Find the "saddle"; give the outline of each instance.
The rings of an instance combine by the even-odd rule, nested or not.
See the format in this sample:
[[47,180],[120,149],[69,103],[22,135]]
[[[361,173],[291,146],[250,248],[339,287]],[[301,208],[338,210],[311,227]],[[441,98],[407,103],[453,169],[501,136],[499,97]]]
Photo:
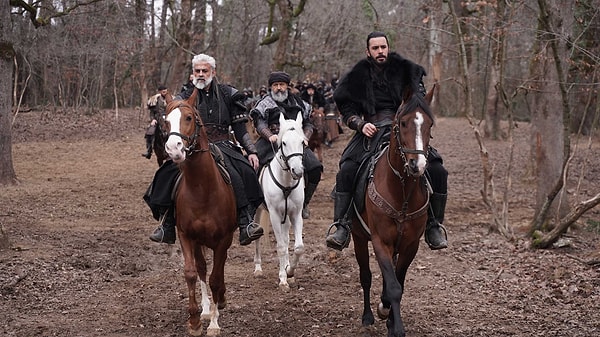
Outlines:
[[385,150],[389,147],[389,143],[385,143],[375,154],[376,155],[366,158],[360,165],[355,179],[354,186],[354,191],[353,200],[354,208],[357,214],[363,211],[365,206],[365,199],[366,191],[368,184],[373,178],[373,173],[375,165],[385,152]]
[[[227,184],[231,186],[231,177],[227,171],[223,157],[222,151],[218,147],[212,143],[209,143],[209,149],[214,160],[218,167],[219,171]],[[177,189],[181,181],[182,176],[180,172],[176,178],[174,186],[171,193],[171,201],[175,201]]]

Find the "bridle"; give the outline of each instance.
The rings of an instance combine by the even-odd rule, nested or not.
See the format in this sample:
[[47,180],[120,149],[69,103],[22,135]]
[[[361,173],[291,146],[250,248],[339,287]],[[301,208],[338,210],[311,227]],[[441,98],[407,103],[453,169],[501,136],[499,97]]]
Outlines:
[[[408,167],[408,161],[405,154],[423,154],[427,159],[428,155],[428,145],[425,150],[409,149],[403,147],[399,127],[399,122],[398,120],[403,113],[398,113],[393,125],[392,130],[393,135],[398,145],[394,152],[400,155],[402,162],[404,163],[403,168],[405,174],[408,175],[409,174]],[[387,158],[388,164],[396,176],[403,179],[402,174],[397,169],[393,167],[389,157],[389,152],[388,150]]]
[[169,111],[170,112],[178,108],[185,107],[190,109],[193,111],[194,121],[196,126],[194,129],[194,133],[191,137],[187,135],[183,134],[179,132],[169,131],[168,136],[174,135],[178,136],[187,142],[188,146],[184,148],[184,149],[188,156],[190,156],[194,153],[199,152],[206,152],[210,149],[202,149],[204,148],[196,149],[196,147],[198,144],[197,140],[200,133],[200,128],[204,128],[204,124],[200,123],[201,119],[199,115],[197,110],[190,105],[184,101],[179,103],[179,104]]
[[[277,187],[280,188],[283,193],[285,204],[284,216],[281,221],[281,225],[285,223],[287,216],[288,202],[288,198],[292,191],[297,188],[300,182],[300,179],[296,179],[295,184],[288,186],[284,186],[278,181],[274,175],[272,169],[270,162],[267,166],[271,178]],[[292,153],[287,156],[284,152],[284,147],[280,146],[278,151],[275,154],[275,158],[283,171],[290,171],[289,160],[294,157],[298,156],[303,157],[303,152]],[[288,130],[294,130],[293,128]]]

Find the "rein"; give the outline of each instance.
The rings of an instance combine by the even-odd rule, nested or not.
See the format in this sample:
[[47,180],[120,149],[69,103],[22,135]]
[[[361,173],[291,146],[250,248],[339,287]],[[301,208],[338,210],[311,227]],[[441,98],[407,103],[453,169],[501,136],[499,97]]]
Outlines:
[[[271,166],[270,162],[269,165],[267,165],[269,173],[274,183],[282,190],[285,202],[284,216],[281,221],[281,224],[284,224],[287,218],[288,210],[288,198],[291,193],[294,189],[298,187],[300,179],[296,180],[295,184],[291,186],[284,186],[278,181],[274,175]],[[281,146],[278,152],[275,153],[275,158],[283,171],[288,171],[290,170],[288,162],[290,159],[296,156],[303,156],[303,153],[293,153],[288,156],[286,156]],[[283,161],[284,167],[280,159]],[[281,153],[278,155],[280,151]]]
[[188,155],[188,157],[197,152],[208,152],[210,149],[194,149],[198,144],[197,139],[200,134],[200,128],[204,128],[204,124],[200,123],[201,118],[196,110],[188,104],[184,102],[180,102],[177,106],[172,109],[171,111],[177,108],[186,107],[192,109],[195,121],[195,126],[194,133],[192,137],[186,135],[179,132],[169,132],[168,136],[174,135],[180,137],[188,143],[188,147],[183,148]]
[[[406,180],[410,176],[408,172],[408,161],[405,154],[423,154],[427,159],[428,151],[404,148],[401,141],[398,123],[394,122],[392,129],[397,145],[397,149],[394,149],[394,153],[400,155],[402,162],[404,163],[402,172],[395,168],[392,163],[390,157],[390,148],[388,147],[386,155],[387,164],[391,171],[400,179],[402,186],[402,193],[403,201],[401,210],[397,210],[378,192],[373,178],[368,182],[367,193],[369,198],[379,209],[383,211],[386,216],[393,219],[397,229],[398,237],[402,236],[402,224],[421,216],[426,213],[429,205],[429,194],[426,190],[426,198],[425,202],[421,207],[414,211],[409,212],[408,205],[411,196],[415,191],[415,187],[419,186],[420,177],[412,177],[412,186],[408,192],[406,190]],[[398,251],[398,247],[400,240],[396,240],[396,245],[395,250]]]
[[[406,158],[406,154],[423,154],[427,159],[428,155],[428,150],[407,149],[403,147],[401,142],[399,128],[397,123],[394,123],[392,130],[396,141],[398,145],[398,149],[395,149],[395,153],[400,155],[403,163],[404,172],[408,174],[408,161]],[[403,178],[399,171],[393,167],[390,161],[389,156],[389,150],[387,156],[389,166],[392,170],[396,176],[403,180]]]

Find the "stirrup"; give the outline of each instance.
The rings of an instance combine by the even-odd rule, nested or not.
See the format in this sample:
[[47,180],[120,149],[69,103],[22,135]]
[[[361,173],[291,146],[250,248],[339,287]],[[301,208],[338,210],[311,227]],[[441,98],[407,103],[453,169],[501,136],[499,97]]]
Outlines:
[[[257,223],[253,221],[252,220],[245,228],[241,229],[240,230],[240,245],[244,246],[249,244],[253,241],[258,239],[263,236],[264,232],[263,228]],[[251,228],[256,230],[252,233],[251,235],[250,230]]]
[[431,250],[437,250],[447,248],[447,240],[448,242],[447,235],[447,231],[445,227],[441,224],[438,223],[438,227],[442,230],[444,238],[445,244],[443,242],[441,245],[437,246],[432,245],[432,244],[429,237],[427,228],[426,228],[424,237],[425,241],[428,245]]
[[[338,241],[333,239],[333,238],[339,229],[337,225],[342,226],[344,226],[342,224],[338,222],[333,222],[329,227],[327,233],[326,242],[326,246],[333,249],[340,251],[344,250],[343,249],[348,247],[351,239],[351,232],[350,228],[346,228],[346,229],[348,233],[346,237],[344,242],[340,244]],[[337,231],[332,234],[331,233],[331,229],[335,226]]]

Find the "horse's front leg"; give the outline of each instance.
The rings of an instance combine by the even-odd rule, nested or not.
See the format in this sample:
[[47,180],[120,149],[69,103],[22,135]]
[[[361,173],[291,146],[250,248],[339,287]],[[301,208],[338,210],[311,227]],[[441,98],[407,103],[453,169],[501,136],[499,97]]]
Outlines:
[[294,254],[290,264],[286,271],[288,278],[294,277],[295,271],[299,263],[299,261],[304,252],[303,235],[303,220],[301,214],[301,209],[293,216],[292,222],[292,226],[294,233]]
[[368,326],[374,324],[374,318],[370,303],[370,291],[372,283],[372,274],[370,269],[369,260],[368,240],[364,237],[359,237],[353,236],[355,255],[359,267],[360,283],[363,290],[363,303],[362,326]]
[[219,314],[219,309],[224,309],[226,306],[226,300],[225,296],[226,288],[224,278],[224,271],[228,248],[231,243],[231,239],[225,238],[213,251],[213,265],[210,277],[210,285],[212,297],[212,303],[210,307],[210,322],[207,331],[207,336],[216,336],[220,335],[221,329],[218,322]]
[[390,249],[384,248],[379,238],[373,237],[373,247],[383,278],[384,285],[382,295],[382,303],[390,303],[390,313],[386,322],[389,337],[405,337],[405,332],[400,312],[400,302],[402,297],[403,289],[402,285],[398,282]]
[[278,212],[272,212],[270,217],[273,229],[273,232],[276,239],[277,245],[277,253],[279,260],[279,288],[286,291],[290,289],[287,279],[287,274],[286,269],[289,264],[289,254],[288,250],[289,244],[289,234],[290,224],[289,220],[282,224],[280,216],[276,214]]
[[199,312],[199,309],[196,298],[196,284],[198,275],[196,270],[196,266],[194,248],[187,238],[180,234],[179,239],[181,246],[184,259],[184,276],[188,289],[188,312],[189,316],[188,321],[188,333],[193,336],[198,336],[202,335],[202,325]]
[[207,265],[205,257],[206,248],[205,246],[197,247],[198,251],[195,258],[196,262],[196,271],[200,280],[201,298],[201,305],[202,311],[199,317],[203,320],[210,320],[210,307],[211,301],[210,297],[208,293],[208,289],[206,281],[207,269]]

